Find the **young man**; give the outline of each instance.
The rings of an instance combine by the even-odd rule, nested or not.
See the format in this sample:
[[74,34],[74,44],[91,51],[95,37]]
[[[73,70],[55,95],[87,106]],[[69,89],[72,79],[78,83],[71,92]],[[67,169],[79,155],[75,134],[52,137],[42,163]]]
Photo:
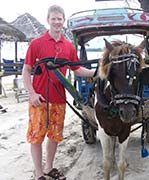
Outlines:
[[[64,180],[67,178],[55,168],[53,168],[53,163],[58,143],[63,140],[63,129],[66,105],[65,102],[54,87],[52,82],[54,82],[57,87],[64,98],[66,97],[64,88],[60,81],[56,77],[49,69],[48,72],[52,81],[49,84],[49,95],[48,93],[49,99],[48,98],[49,106],[49,124],[47,129],[45,120],[46,114],[46,101],[45,103],[46,95],[46,86],[48,83],[48,78],[45,66],[41,64],[42,71],[41,75],[33,74],[33,80],[31,80],[31,68],[35,65],[36,61],[46,57],[54,57],[68,59],[72,61],[78,61],[77,53],[72,43],[65,39],[61,32],[63,26],[65,21],[65,17],[64,10],[60,7],[56,5],[52,5],[48,10],[47,21],[49,25],[49,30],[45,32],[42,36],[32,40],[27,51],[27,52],[23,69],[23,74],[24,84],[29,93],[29,123],[27,135],[27,140],[31,145],[31,153],[33,161],[35,168],[35,180],[46,180],[45,176],[49,176],[57,180]],[[90,70],[83,67],[78,66],[69,67],[74,71],[75,74],[82,76],[86,76],[90,77],[94,75],[94,70]],[[46,162],[44,172],[42,166],[42,143],[46,134],[48,138],[46,149]],[[67,66],[60,68],[60,70],[65,76],[66,74]]]

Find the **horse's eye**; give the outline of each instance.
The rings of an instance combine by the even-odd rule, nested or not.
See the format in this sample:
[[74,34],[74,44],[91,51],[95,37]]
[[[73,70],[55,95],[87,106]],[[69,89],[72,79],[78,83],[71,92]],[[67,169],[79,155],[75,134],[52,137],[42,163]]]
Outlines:
[[128,75],[126,75],[126,79],[129,79],[131,77]]

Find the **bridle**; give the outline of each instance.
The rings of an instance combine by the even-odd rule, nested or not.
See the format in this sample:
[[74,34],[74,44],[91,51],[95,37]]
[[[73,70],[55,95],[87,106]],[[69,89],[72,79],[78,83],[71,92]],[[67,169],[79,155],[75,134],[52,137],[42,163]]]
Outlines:
[[[135,105],[135,106],[139,106],[141,103],[141,98],[138,94],[137,91],[135,94],[129,93],[132,86],[135,80],[137,80],[137,65],[140,65],[139,58],[137,55],[132,52],[132,53],[121,55],[111,56],[109,59],[111,63],[110,62],[110,67],[109,72],[108,79],[110,83],[110,87],[112,96],[112,100],[111,100],[110,104],[114,104],[116,106],[122,104],[126,104],[131,103]],[[123,94],[119,94],[119,93],[116,88],[113,81],[112,77],[110,74],[111,70],[112,72],[112,67],[116,65],[117,64],[123,64],[121,63],[125,63],[125,69],[126,69],[125,73],[125,77],[128,82],[128,86],[127,91],[128,93]]]

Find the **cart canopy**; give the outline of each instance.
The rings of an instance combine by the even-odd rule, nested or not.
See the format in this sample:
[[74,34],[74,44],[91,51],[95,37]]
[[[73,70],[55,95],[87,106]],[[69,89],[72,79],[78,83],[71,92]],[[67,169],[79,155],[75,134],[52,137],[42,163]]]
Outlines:
[[115,35],[128,34],[141,34],[145,36],[149,36],[149,13],[146,13],[141,10],[128,8],[110,8],[108,9],[97,9],[78,12],[72,15],[68,20],[68,27],[71,32],[77,37],[78,43],[80,45],[85,43],[97,36]]

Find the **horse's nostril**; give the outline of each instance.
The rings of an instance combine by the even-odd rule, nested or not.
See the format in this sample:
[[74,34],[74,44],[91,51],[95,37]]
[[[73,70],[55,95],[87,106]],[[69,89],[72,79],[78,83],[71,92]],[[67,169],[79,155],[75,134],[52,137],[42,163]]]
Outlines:
[[135,117],[137,113],[137,111],[135,107],[131,104],[127,104],[127,106],[125,105],[126,106],[122,105],[120,106],[119,109],[119,113],[120,117],[124,122],[128,122],[132,121]]

